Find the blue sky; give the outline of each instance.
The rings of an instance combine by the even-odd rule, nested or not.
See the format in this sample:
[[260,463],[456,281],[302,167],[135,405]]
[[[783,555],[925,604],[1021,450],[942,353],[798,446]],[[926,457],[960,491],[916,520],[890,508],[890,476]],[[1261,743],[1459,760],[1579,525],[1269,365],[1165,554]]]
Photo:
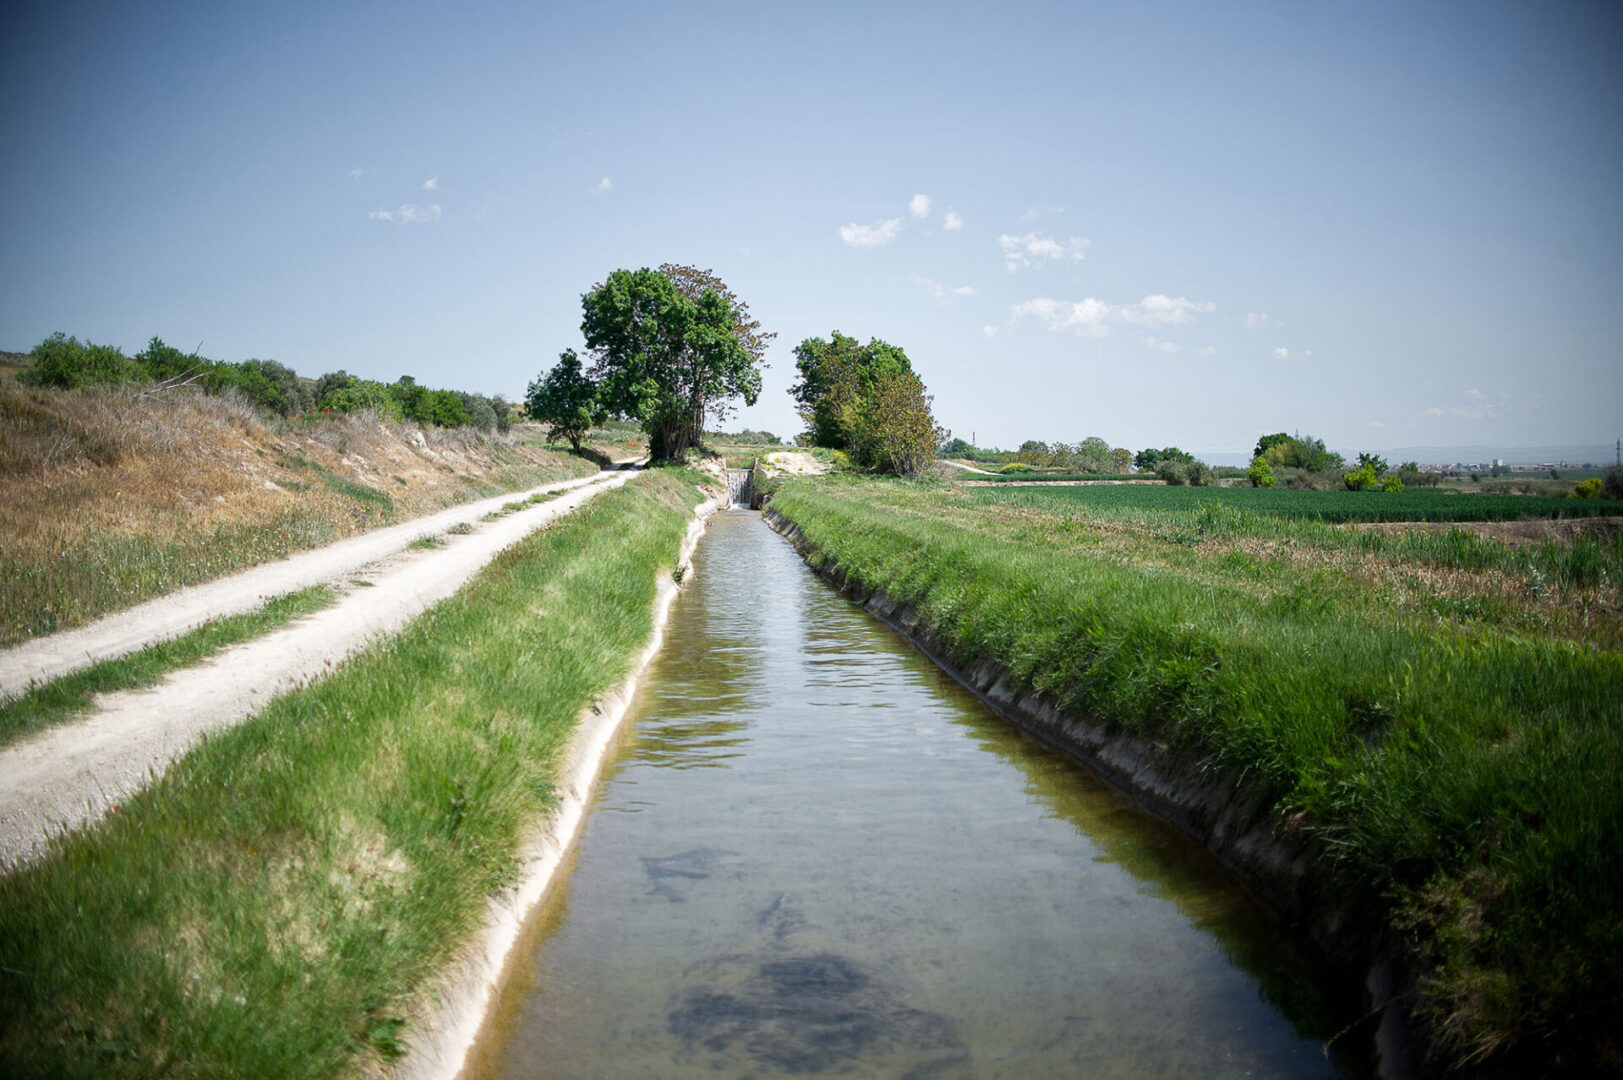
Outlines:
[[55,329],[136,350],[152,335],[221,359],[275,358],[310,376],[329,370],[514,395],[579,337],[579,296],[613,269],[675,261],[715,269],[777,337],[761,403],[730,422],[792,434],[793,344],[835,330],[904,346],[934,395],[939,420],[984,445],[1102,436],[1114,445],[1244,450],[1265,430],[1304,430],[1348,451],[1417,445],[1610,443],[1623,420],[1623,4],[1446,3],[769,5],[665,4],[37,4],[12,5],[0,32],[0,130],[11,153],[1,177],[0,347],[25,350]]

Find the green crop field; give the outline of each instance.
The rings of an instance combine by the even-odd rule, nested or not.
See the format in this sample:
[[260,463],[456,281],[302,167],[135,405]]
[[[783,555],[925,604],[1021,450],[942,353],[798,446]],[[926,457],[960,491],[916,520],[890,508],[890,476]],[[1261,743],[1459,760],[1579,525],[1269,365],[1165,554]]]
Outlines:
[[975,489],[977,498],[1059,513],[1080,509],[1095,513],[1186,512],[1217,504],[1254,514],[1291,519],[1311,519],[1328,522],[1464,522],[1511,521],[1527,518],[1569,518],[1623,515],[1623,501],[1516,495],[1480,495],[1433,489],[1412,489],[1397,493],[1271,489],[1244,487],[1174,487],[1162,485],[1099,485],[1072,487],[999,486]]

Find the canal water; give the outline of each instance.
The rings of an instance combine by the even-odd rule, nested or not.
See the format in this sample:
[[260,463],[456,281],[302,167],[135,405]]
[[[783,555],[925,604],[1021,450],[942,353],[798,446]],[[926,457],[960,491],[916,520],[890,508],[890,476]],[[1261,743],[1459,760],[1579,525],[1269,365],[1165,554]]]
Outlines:
[[1012,728],[890,630],[825,585],[755,513],[716,514],[695,555],[695,579],[676,601],[666,639],[597,796],[571,864],[533,924],[516,974],[469,1072],[480,1077],[976,1077],[1329,1077],[1361,1074],[1358,1065],[1325,1057],[1320,1045],[1346,1021],[1294,940],[1196,844],[1144,813],[1081,766]]

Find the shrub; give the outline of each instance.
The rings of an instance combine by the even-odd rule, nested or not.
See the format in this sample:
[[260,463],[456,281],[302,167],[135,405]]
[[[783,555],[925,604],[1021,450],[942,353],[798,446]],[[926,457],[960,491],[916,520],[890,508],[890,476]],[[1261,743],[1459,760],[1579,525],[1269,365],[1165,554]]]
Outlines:
[[1373,464],[1367,463],[1343,475],[1346,488],[1351,491],[1361,491],[1375,488],[1379,482],[1377,471]]
[[19,380],[36,385],[70,389],[99,384],[114,384],[137,378],[139,369],[115,347],[83,342],[57,331],[30,351],[34,361],[34,368],[19,375]]
[[1275,486],[1276,480],[1272,467],[1266,460],[1259,458],[1252,462],[1245,475],[1253,487],[1268,488]]
[[1602,490],[1606,498],[1613,499],[1623,499],[1623,466],[1615,466],[1608,468],[1602,478]]
[[1158,477],[1171,486],[1207,486],[1211,480],[1211,469],[1206,463],[1194,459],[1184,460],[1163,458],[1156,470]]
[[1397,474],[1388,474],[1380,480],[1380,491],[1387,493],[1397,493],[1403,491],[1405,486],[1403,482]]
[[1586,499],[1601,498],[1603,493],[1603,481],[1601,477],[1592,477],[1579,482],[1572,493],[1572,497]]
[[837,471],[851,471],[853,468],[853,463],[849,454],[842,450],[833,450],[831,456],[832,467]]

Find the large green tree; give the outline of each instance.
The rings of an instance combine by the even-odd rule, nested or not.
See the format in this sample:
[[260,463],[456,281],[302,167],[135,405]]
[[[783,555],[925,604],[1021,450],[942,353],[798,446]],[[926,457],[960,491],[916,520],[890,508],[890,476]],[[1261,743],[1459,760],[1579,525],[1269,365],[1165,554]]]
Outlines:
[[828,340],[808,338],[795,348],[798,381],[790,388],[801,416],[806,421],[813,445],[850,451],[856,450],[864,405],[872,401],[880,380],[887,375],[912,372],[912,365],[902,349],[875,338],[863,346],[855,339],[834,330]]
[[[728,293],[716,289],[720,282],[706,271],[687,270],[682,288],[665,272],[644,268],[636,271],[617,270],[583,297],[582,334],[596,361],[593,371],[601,404],[609,413],[639,420],[650,439],[650,452],[656,460],[681,461],[702,436],[705,415],[721,413],[733,397],[754,405],[761,387],[759,349],[765,349],[756,323],[754,341],[746,337],[747,309]],[[684,291],[700,290],[696,297],[685,296]]]
[[536,421],[549,425],[548,440],[566,439],[578,454],[581,449],[581,443],[590,428],[607,418],[600,401],[596,384],[584,373],[579,357],[572,348],[561,353],[559,360],[544,376],[529,383],[526,396],[526,409],[529,416]]

